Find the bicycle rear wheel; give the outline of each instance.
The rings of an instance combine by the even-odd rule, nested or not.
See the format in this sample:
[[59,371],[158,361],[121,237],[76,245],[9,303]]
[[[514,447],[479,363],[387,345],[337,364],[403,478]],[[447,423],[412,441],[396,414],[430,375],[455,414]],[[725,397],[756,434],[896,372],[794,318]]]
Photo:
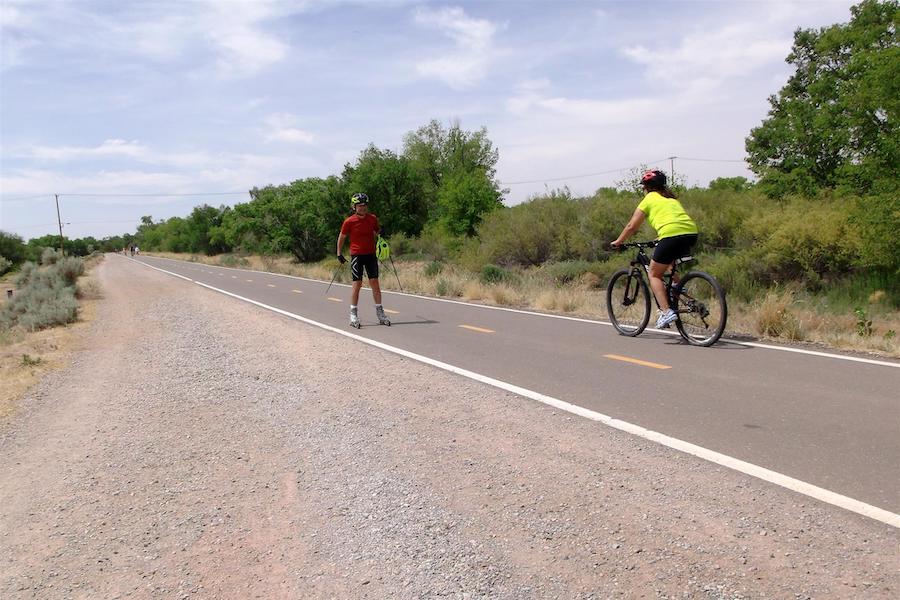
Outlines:
[[631,269],[622,269],[613,274],[608,285],[606,297],[608,315],[612,324],[620,334],[631,337],[639,335],[647,326],[650,316],[650,299],[649,290],[645,281],[639,274],[635,274]]
[[675,309],[679,317],[676,321],[676,327],[683,338],[691,344],[701,346],[710,346],[717,342],[725,330],[727,318],[727,307],[725,295],[715,278],[705,272],[695,271],[684,275],[674,295],[676,304]]

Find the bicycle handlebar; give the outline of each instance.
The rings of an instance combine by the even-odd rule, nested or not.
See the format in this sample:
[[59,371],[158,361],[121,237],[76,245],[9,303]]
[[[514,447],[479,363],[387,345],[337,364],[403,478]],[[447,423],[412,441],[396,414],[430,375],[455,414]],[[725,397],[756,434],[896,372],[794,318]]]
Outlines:
[[620,244],[616,249],[624,250],[628,248],[653,248],[657,246],[660,240],[651,240],[653,241],[637,242],[632,242]]

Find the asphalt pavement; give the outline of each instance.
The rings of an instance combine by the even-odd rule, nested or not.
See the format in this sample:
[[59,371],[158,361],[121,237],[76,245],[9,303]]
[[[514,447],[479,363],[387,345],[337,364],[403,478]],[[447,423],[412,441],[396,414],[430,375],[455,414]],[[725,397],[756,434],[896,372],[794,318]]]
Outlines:
[[363,327],[358,331],[348,328],[349,285],[333,284],[326,295],[327,282],[143,256],[135,260],[235,295],[416,354],[524,388],[757,465],[893,513],[900,511],[900,361],[758,347],[724,339],[709,349],[687,345],[677,335],[651,330],[634,339],[620,336],[607,322],[568,318],[384,291],[384,304],[393,326],[378,326],[369,289],[362,289],[359,312]]

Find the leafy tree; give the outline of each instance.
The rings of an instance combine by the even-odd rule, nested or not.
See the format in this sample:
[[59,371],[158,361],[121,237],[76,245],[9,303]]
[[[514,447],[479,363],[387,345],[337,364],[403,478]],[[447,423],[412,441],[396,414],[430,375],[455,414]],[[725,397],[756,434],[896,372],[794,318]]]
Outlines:
[[44,249],[49,248],[59,249],[60,243],[60,239],[58,235],[49,234],[44,236],[29,239],[26,245],[26,260],[37,263],[39,263]]
[[739,192],[749,190],[754,185],[746,177],[740,176],[734,177],[721,177],[711,180],[708,187],[709,190],[718,191],[730,191]]
[[421,174],[415,170],[410,160],[403,156],[398,156],[389,150],[383,150],[371,145],[362,152],[354,165],[346,165],[342,177],[346,187],[351,193],[358,191],[364,192],[369,196],[373,211],[377,214],[383,230],[391,234],[402,233],[409,236],[417,236],[422,230],[429,217],[429,203],[424,192],[424,180]]
[[900,22],[900,6],[896,0],[866,0],[851,8],[852,19],[849,24],[838,24],[817,30],[799,30],[795,32],[793,48],[786,61],[797,69],[779,93],[769,98],[771,109],[762,124],[752,130],[745,143],[751,167],[760,178],[760,184],[770,196],[779,197],[791,193],[810,195],[823,188],[843,188],[860,193],[887,191],[895,186],[894,168],[900,163],[900,134],[897,122],[900,112],[900,78],[896,75],[900,57],[897,29]]
[[255,188],[250,191],[251,201],[224,212],[221,225],[210,229],[210,243],[222,244],[242,252],[275,253],[290,253],[300,261],[312,261],[320,259],[327,254],[337,236],[339,226],[347,212],[349,198],[341,182],[335,176],[325,179],[313,178],[298,180],[288,185]]
[[[429,220],[436,220],[453,231],[464,231],[471,236],[483,213],[502,205],[502,197],[504,193],[496,179],[496,165],[499,159],[499,153],[487,136],[486,128],[473,132],[463,130],[458,122],[453,122],[447,130],[437,120],[432,120],[429,124],[405,136],[403,154],[422,177],[425,197],[431,201],[437,200],[438,209],[435,214],[429,214]],[[461,192],[466,189],[477,192],[474,196],[467,197]],[[465,219],[460,223],[452,223],[457,216]]]
[[226,251],[225,245],[219,240],[212,241],[209,236],[212,229],[221,225],[223,215],[227,209],[223,206],[216,208],[205,204],[194,208],[185,223],[188,251],[213,255]]
[[26,246],[22,238],[15,234],[0,231],[0,256],[6,258],[13,266],[23,263],[26,257]]
[[450,234],[473,236],[484,215],[503,206],[495,184],[484,170],[476,170],[469,171],[453,171],[446,176],[438,193],[437,201],[438,211],[438,221]]

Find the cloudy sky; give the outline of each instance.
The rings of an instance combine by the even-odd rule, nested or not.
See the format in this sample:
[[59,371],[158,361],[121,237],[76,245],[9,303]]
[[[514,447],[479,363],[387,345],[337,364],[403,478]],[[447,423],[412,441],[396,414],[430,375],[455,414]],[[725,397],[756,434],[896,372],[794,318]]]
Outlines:
[[67,237],[104,236],[134,231],[142,214],[158,219],[187,215],[195,205],[246,202],[248,188],[336,174],[369,143],[399,152],[404,134],[436,118],[446,124],[457,118],[465,129],[485,128],[500,152],[498,177],[509,190],[505,203],[516,204],[541,191],[566,185],[578,195],[621,180],[627,170],[643,163],[669,167],[667,157],[676,155],[675,170],[694,185],[721,176],[750,175],[743,163],[745,136],[766,116],[768,96],[780,90],[791,70],[785,62],[795,30],[849,21],[850,0],[786,1],[561,1],[521,0],[461,2],[386,0],[165,0],[127,1],[1,0],[0,5],[0,154],[0,229],[29,238],[57,232],[54,194],[58,194]]

